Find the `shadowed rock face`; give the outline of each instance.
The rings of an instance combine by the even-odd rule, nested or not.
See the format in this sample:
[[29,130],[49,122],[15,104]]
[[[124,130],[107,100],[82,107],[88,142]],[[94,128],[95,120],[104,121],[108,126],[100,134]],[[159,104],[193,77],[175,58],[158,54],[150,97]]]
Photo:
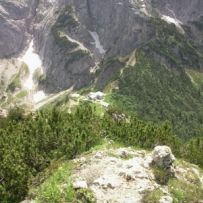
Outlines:
[[175,17],[181,21],[185,24],[186,24],[192,21],[196,21],[200,19],[200,18],[203,14],[202,12],[203,6],[203,1],[199,0],[176,0],[178,1],[170,0],[152,0],[152,5],[157,9],[158,9],[161,14],[169,15],[170,16]]
[[[27,44],[31,34],[34,35],[35,45],[42,59],[46,74],[46,81],[42,84],[49,92],[58,91],[71,87],[79,88],[91,84],[96,75],[90,73],[90,69],[97,66],[97,64],[106,59],[117,56],[124,56],[130,53],[150,40],[155,34],[154,26],[150,22],[151,16],[160,16],[165,15],[180,21],[186,25],[191,25],[191,22],[195,22],[200,20],[203,7],[201,0],[180,0],[176,1],[170,0],[91,0],[57,0],[24,0],[20,1],[14,0],[6,1],[0,0],[0,58],[9,57],[20,53]],[[201,39],[201,34],[193,25],[192,30],[196,38]]]
[[0,2],[0,58],[10,57],[12,56],[20,53],[27,43],[27,38],[28,40],[31,25],[31,21],[33,17],[34,13],[35,5],[35,1],[29,0],[24,0],[18,1],[10,0],[6,1],[2,0]]

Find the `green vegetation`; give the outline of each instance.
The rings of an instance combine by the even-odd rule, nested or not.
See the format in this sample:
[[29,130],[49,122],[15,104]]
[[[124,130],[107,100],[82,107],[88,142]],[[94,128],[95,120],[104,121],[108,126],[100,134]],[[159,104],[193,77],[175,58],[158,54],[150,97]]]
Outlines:
[[167,185],[168,182],[171,177],[170,176],[170,175],[166,169],[158,166],[153,166],[153,172],[157,183],[161,184],[162,185]]
[[75,19],[74,14],[73,8],[70,6],[66,6],[60,13],[58,18],[56,22],[52,28],[52,33],[56,41],[56,43],[58,43],[60,47],[65,47],[63,48],[69,49],[76,48],[77,46],[77,44],[69,41],[64,33],[65,33],[64,29],[66,28],[70,30],[71,29],[75,28],[79,25],[77,20]]
[[[49,168],[53,165],[54,171],[51,167],[49,174],[45,179],[44,177],[45,180],[38,182],[37,185],[32,185],[32,189],[29,192],[29,198],[34,199],[35,199],[37,203],[42,203],[49,202],[54,203],[69,202],[73,202],[80,203],[78,202],[94,203],[95,199],[92,193],[92,192],[87,189],[82,189],[76,190],[73,188],[71,176],[72,175],[72,171],[76,166],[70,161],[64,161],[63,159],[63,162],[56,163],[52,163]],[[39,181],[39,176],[35,181]]]
[[186,145],[186,150],[184,151],[184,155],[185,159],[191,161],[193,163],[203,166],[203,161],[202,157],[203,149],[203,137],[195,137],[197,138],[192,138]]
[[20,77],[19,73],[15,75],[14,75],[12,79],[11,80],[10,84],[8,85],[7,90],[8,91],[14,92],[16,89],[17,88],[21,88],[21,84]]
[[24,90],[20,92],[15,96],[20,99],[21,98],[26,97],[28,94],[29,93],[25,90]]
[[148,193],[143,199],[143,201],[142,199],[143,203],[159,203],[161,198],[164,194],[163,193],[160,189],[157,189],[153,190],[154,191]]
[[137,51],[136,56],[137,62],[135,66],[124,70],[122,75],[118,81],[119,89],[114,91],[108,98],[111,103],[124,111],[137,113],[139,118],[157,122],[167,120],[171,123],[175,133],[184,139],[187,139],[192,136],[198,136],[203,134],[203,111],[202,100],[203,98],[200,90],[195,87],[186,73],[181,69],[170,69],[153,59],[152,55],[142,50]]
[[203,90],[203,73],[199,71],[192,69],[187,69],[186,72],[191,79],[192,83],[193,81],[194,86],[196,86],[197,90],[198,90],[202,92]]
[[17,88],[21,88],[21,79],[27,75],[29,71],[27,65],[25,64],[23,64],[20,69],[18,73],[14,75],[11,79],[11,81],[7,88],[7,91],[14,92]]
[[181,141],[175,136],[173,134],[170,127],[169,123],[166,122],[158,125],[154,123],[150,122],[147,122],[139,120],[136,116],[131,116],[130,121],[131,122],[125,122],[125,120],[120,120],[111,119],[115,114],[118,115],[120,114],[119,111],[115,111],[114,109],[110,109],[107,114],[104,115],[104,121],[103,129],[104,129],[106,133],[105,135],[110,138],[113,139],[118,142],[121,142],[127,145],[139,146],[139,147],[147,149],[151,149],[158,145],[167,145],[171,147],[173,152],[177,152],[177,149]]
[[0,138],[0,160],[1,158],[0,167],[0,202],[15,202],[22,199],[26,195],[28,187],[28,180],[39,172],[45,169],[53,159],[57,159],[65,155],[67,159],[73,158],[75,155],[84,151],[95,145],[99,139],[99,134],[97,132],[100,125],[97,117],[93,113],[91,107],[87,105],[83,105],[76,110],[74,114],[70,114],[65,111],[60,111],[56,109],[48,110],[49,109],[36,113],[36,115],[23,116],[20,109],[14,110],[9,114],[8,118],[2,122],[1,121]]
[[[39,202],[68,202],[67,199],[76,198],[82,199],[87,198],[82,202],[89,202],[92,197],[88,191],[77,191],[80,193],[74,193],[71,188],[71,180],[70,175],[72,166],[68,160],[73,158],[77,155],[101,143],[103,138],[111,139],[118,143],[123,143],[123,145],[147,149],[152,149],[157,145],[166,145],[170,146],[177,157],[181,157],[194,162],[202,166],[203,162],[202,156],[203,150],[202,145],[203,139],[195,141],[197,138],[185,144],[173,134],[169,123],[156,124],[151,122],[142,121],[133,115],[129,116],[124,116],[119,120],[120,111],[113,109],[109,109],[106,113],[104,110],[102,118],[96,106],[85,102],[73,110],[71,115],[66,108],[52,108],[48,107],[32,115],[25,115],[23,110],[19,108],[11,110],[7,118],[1,118],[0,125],[0,202],[12,203],[21,201],[27,195],[29,184],[33,178],[37,180],[33,184],[41,185],[40,189],[31,191],[31,195],[35,195]],[[63,179],[67,180],[65,190],[60,190],[57,185],[63,185]],[[63,157],[64,166],[59,162]],[[196,181],[192,175],[190,179]],[[197,145],[197,150],[190,151],[195,148]]]
[[61,47],[65,48],[66,50],[70,50],[78,47],[78,44],[75,42],[73,42],[69,40],[64,32],[60,31],[60,28],[53,28],[51,29],[56,29],[54,33],[54,36],[56,41],[59,45]]
[[56,22],[53,26],[52,29],[52,33],[54,37],[55,41],[59,46],[60,48],[64,49],[65,52],[67,56],[66,55],[67,61],[67,65],[66,65],[68,68],[68,65],[82,57],[89,55],[89,53],[87,50],[83,50],[79,48],[79,44],[76,42],[69,39],[67,34],[65,33],[71,32],[72,29],[76,28],[79,24],[75,17],[73,8],[70,6],[66,6],[61,12]]
[[[117,74],[114,80],[118,86],[117,90],[115,90],[108,95],[107,100],[115,106],[127,113],[137,113],[138,117],[144,120],[158,122],[167,120],[171,123],[174,133],[184,139],[189,139],[190,137],[203,135],[203,108],[202,104],[203,96],[202,91],[203,77],[200,69],[203,64],[203,54],[194,44],[186,34],[181,34],[173,24],[169,24],[163,21],[154,18],[150,23],[155,29],[155,34],[153,38],[135,52],[136,65],[132,66],[123,66],[122,72],[121,76]],[[102,89],[108,90],[112,81],[111,81]]]
[[74,198],[74,190],[72,186],[71,177],[71,164],[69,163],[64,163],[51,175],[46,180],[37,190],[38,191],[32,191],[32,198],[34,197],[38,203],[50,202],[54,203],[65,202],[72,202]]
[[158,19],[154,19],[151,23],[155,26],[156,31],[156,35],[154,39],[149,42],[145,47],[147,51],[154,52],[159,55],[163,57],[165,57],[166,62],[172,67],[175,68],[196,68],[194,69],[201,68],[203,61],[203,55],[195,46],[193,42],[189,40],[189,37],[180,33],[174,24],[169,24],[164,21],[162,21]]
[[201,199],[203,198],[203,191],[200,185],[201,184],[196,184],[188,182],[183,180],[179,180],[174,178],[175,179],[170,179],[168,184],[169,188],[169,192],[172,194],[173,200],[174,203],[185,203],[183,202],[192,203],[197,202]]

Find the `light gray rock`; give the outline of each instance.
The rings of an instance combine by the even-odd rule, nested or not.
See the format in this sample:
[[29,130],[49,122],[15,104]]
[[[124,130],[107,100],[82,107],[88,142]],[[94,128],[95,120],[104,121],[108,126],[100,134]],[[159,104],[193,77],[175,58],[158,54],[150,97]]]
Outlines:
[[173,198],[170,196],[162,196],[159,202],[160,203],[173,203]]
[[154,148],[152,156],[152,160],[155,165],[168,169],[166,168],[170,168],[175,160],[175,156],[172,153],[171,149],[167,146],[158,146]]
[[102,100],[104,98],[105,94],[103,92],[97,91],[99,92],[92,92],[88,94],[88,98],[91,100]]
[[33,200],[25,200],[20,203],[35,203],[37,201]]
[[100,159],[104,156],[103,155],[101,152],[97,152],[95,155],[95,158]]
[[76,189],[86,189],[88,187],[86,181],[82,180],[75,180],[77,181],[73,182],[73,188]]

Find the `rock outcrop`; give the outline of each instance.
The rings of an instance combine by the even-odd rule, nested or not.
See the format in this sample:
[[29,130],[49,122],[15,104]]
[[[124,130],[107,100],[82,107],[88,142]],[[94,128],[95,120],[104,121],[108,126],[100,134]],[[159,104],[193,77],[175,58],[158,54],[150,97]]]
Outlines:
[[[140,203],[150,201],[149,197],[159,191],[160,197],[156,202],[165,203],[172,203],[175,197],[173,195],[171,185],[160,185],[156,180],[153,168],[154,164],[167,171],[172,169],[175,158],[168,146],[158,146],[150,153],[144,150],[134,150],[130,148],[107,149],[96,152],[74,160],[76,168],[73,172],[73,185],[75,189],[87,188],[92,191],[98,203],[112,202],[127,203],[133,202]],[[179,180],[183,182],[189,180],[189,171],[193,170],[197,172],[192,173],[200,182],[202,177],[198,169],[188,165],[188,172],[181,164],[177,165],[173,168],[174,172],[177,176],[176,178],[171,176],[172,180]],[[182,171],[182,174],[179,172]]]
[[152,156],[153,161],[152,162],[153,165],[160,167],[167,171],[169,174],[170,175],[174,175],[175,172],[174,171],[173,163],[175,160],[175,158],[171,151],[171,149],[167,146],[156,146],[154,150]]
[[[76,202],[109,203],[107,202],[128,203],[148,203],[152,202],[161,203],[186,202],[203,202],[203,173],[197,166],[178,159],[174,160],[174,157],[169,147],[165,146],[157,146],[152,152],[144,150],[137,150],[130,147],[126,148],[117,148],[112,141],[105,140],[105,144],[98,149],[93,149],[81,155],[70,161],[64,161],[55,168],[53,174],[41,184],[31,189],[28,197],[33,198],[33,202],[37,202],[46,199],[46,193],[42,193],[38,191],[50,191],[50,184],[54,184],[53,188],[56,188],[57,194],[54,200],[61,202],[66,193],[70,191]],[[155,169],[153,164],[156,164],[161,168],[160,177],[164,179],[165,170],[173,165],[175,170],[175,177],[170,177],[169,181],[164,185],[157,182]],[[57,178],[59,173],[61,178]],[[68,199],[63,199],[66,203]]]

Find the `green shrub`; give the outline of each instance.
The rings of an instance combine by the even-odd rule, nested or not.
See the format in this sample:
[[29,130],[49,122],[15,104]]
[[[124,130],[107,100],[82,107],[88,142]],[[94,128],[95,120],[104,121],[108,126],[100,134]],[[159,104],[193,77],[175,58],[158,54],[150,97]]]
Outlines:
[[118,83],[119,88],[112,93],[110,99],[109,99],[112,104],[125,111],[132,113],[136,112],[139,118],[150,121],[158,122],[168,120],[172,124],[173,132],[183,139],[187,139],[193,136],[200,136],[203,132],[203,122],[202,94],[200,90],[195,87],[186,73],[186,72],[181,69],[170,69],[153,59],[153,56],[142,50],[138,50],[136,53],[136,58],[137,62],[135,67],[129,67],[128,69],[124,69],[122,76],[119,78]]
[[[168,122],[155,124],[155,123],[143,121],[132,115],[120,120],[116,120],[112,114],[122,114],[118,109],[112,109],[105,113],[103,117],[99,114],[96,106],[85,102],[76,108],[70,113],[64,108],[47,108],[33,114],[28,115],[24,115],[23,111],[19,108],[11,110],[7,118],[1,118],[0,129],[0,202],[13,203],[24,199],[27,194],[29,182],[34,176],[39,176],[38,183],[45,182],[40,177],[40,172],[44,171],[47,167],[51,167],[50,163],[63,157],[66,159],[72,159],[78,154],[88,150],[100,142],[102,138],[106,137],[120,143],[141,148],[152,149],[158,145],[169,145],[176,156],[182,156],[187,159],[200,164],[202,163],[202,144],[201,140],[193,140],[186,145],[172,133],[172,130]],[[57,188],[50,188],[46,185],[46,190],[44,189],[44,194],[59,196]],[[165,183],[165,174],[158,170],[156,171],[161,182]],[[196,145],[198,150],[194,150]]]
[[185,203],[183,202],[192,203],[199,202],[203,197],[203,191],[200,185],[198,184],[193,184],[189,182],[183,181],[185,180],[171,179],[168,185],[170,194],[172,194],[173,200],[174,203]]
[[0,181],[0,202],[6,201],[7,202],[17,202],[23,199],[27,193],[28,187],[28,182],[30,178],[46,168],[53,159],[57,159],[63,156],[69,159],[74,157],[77,154],[89,149],[93,146],[100,140],[99,133],[99,124],[98,119],[95,115],[90,105],[84,104],[77,108],[73,114],[70,114],[66,111],[61,111],[55,108],[43,110],[33,115],[24,116],[19,109],[12,110],[9,114],[7,121],[0,130]]
[[168,122],[157,124],[140,120],[135,116],[130,117],[130,122],[122,121],[116,121],[112,119],[111,112],[109,116],[109,114],[105,114],[103,120],[103,129],[105,129],[105,136],[106,136],[119,142],[123,142],[127,145],[131,145],[138,146],[142,148],[151,149],[158,145],[166,145],[170,146],[173,152],[177,155],[179,155],[181,143],[181,140],[179,139],[174,135],[173,136],[172,130],[169,123]]
[[184,155],[184,158],[187,160],[200,166],[203,167],[203,161],[202,157],[203,151],[203,137],[196,137],[198,138],[193,138],[190,140],[188,142],[185,147],[185,150],[183,151]]
[[163,185],[167,185],[168,182],[171,177],[167,170],[161,167],[155,166],[153,166],[153,171],[155,178],[156,182],[159,184]]
[[159,203],[161,198],[164,194],[163,193],[160,189],[156,189],[154,190],[151,192],[150,192],[146,195],[144,197],[142,201],[144,202],[142,203]]
[[31,197],[35,199],[37,203],[51,202],[52,203],[68,202],[72,202],[75,197],[75,192],[72,186],[71,173],[72,167],[70,163],[65,163],[61,165],[60,165],[58,169],[51,175],[46,180],[37,190],[38,191],[34,191]]

